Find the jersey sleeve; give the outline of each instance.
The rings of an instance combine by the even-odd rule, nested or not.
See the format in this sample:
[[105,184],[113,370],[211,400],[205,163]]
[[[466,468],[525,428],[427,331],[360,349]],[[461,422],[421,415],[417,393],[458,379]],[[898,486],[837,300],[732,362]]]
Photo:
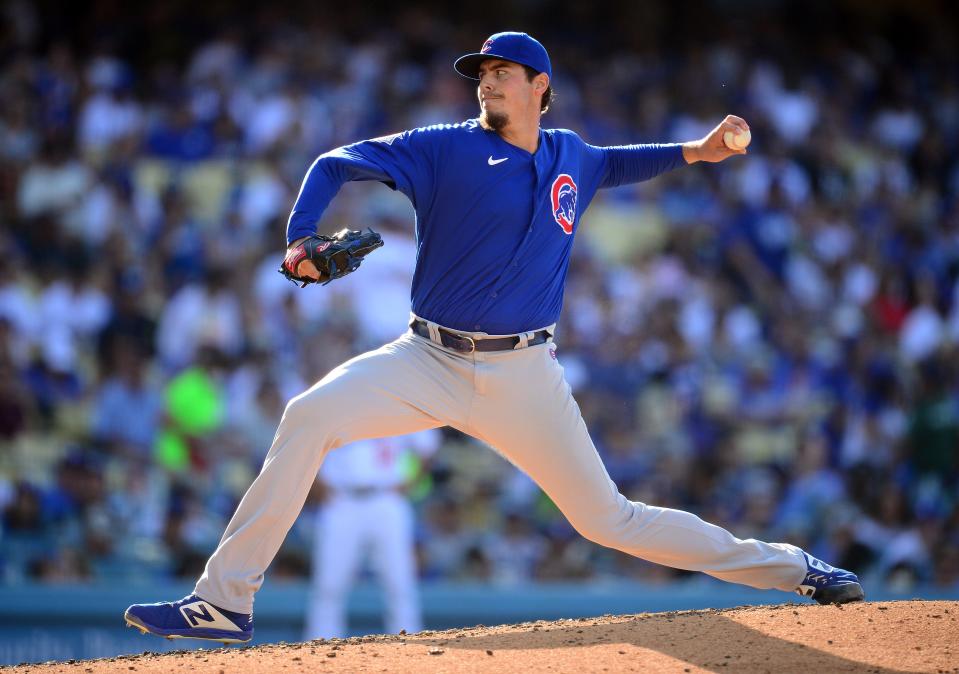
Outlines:
[[334,149],[318,157],[307,171],[288,221],[287,243],[316,232],[316,226],[327,206],[344,183],[352,181],[379,181],[405,194],[415,206],[432,183],[432,167],[429,138],[426,130],[418,129],[364,141]]
[[640,144],[636,145],[612,146],[605,147],[587,146],[587,155],[595,158],[598,172],[598,184],[600,188],[608,188],[645,181],[679,167],[687,165],[680,144]]

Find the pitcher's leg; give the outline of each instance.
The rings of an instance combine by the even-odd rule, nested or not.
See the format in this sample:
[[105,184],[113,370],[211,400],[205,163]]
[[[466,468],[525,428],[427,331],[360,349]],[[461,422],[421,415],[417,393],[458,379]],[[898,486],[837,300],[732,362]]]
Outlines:
[[[478,396],[470,420],[469,432],[488,442],[541,486],[580,534],[593,541],[662,565],[705,573],[724,580],[765,589],[794,590],[804,578],[806,566],[801,550],[788,544],[771,544],[752,539],[740,540],[727,531],[686,512],[629,501],[619,491],[610,478],[590,438],[579,409],[562,374],[562,370],[544,345],[489,359],[484,395]],[[498,360],[510,361],[497,368]]]
[[197,596],[231,611],[251,613],[254,593],[263,582],[263,576],[300,511],[325,455],[332,449],[356,440],[410,433],[454,422],[458,414],[459,383],[453,370],[433,367],[419,344],[407,335],[377,350],[358,357],[333,370],[309,390],[290,401],[281,420],[271,448],[260,473],[246,492],[195,588]]

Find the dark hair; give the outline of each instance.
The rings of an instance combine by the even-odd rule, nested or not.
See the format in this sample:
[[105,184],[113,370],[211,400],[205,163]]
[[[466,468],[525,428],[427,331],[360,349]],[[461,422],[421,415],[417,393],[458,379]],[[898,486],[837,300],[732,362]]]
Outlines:
[[[550,83],[544,92],[541,99],[541,113],[545,113],[549,108],[555,98],[555,93]],[[528,81],[532,81],[540,72],[529,66],[523,65]]]

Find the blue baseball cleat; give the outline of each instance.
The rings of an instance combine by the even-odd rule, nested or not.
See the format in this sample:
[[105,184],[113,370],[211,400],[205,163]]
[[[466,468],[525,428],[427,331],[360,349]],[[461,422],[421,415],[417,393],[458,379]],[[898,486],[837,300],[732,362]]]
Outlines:
[[821,604],[840,604],[864,600],[864,592],[858,578],[854,573],[828,565],[807,553],[803,552],[807,565],[807,572],[804,579],[796,591],[800,595],[811,598]]
[[194,594],[177,601],[151,604],[134,604],[125,611],[124,618],[128,626],[138,628],[144,633],[150,633],[170,639],[177,638],[188,638],[218,641],[225,643],[245,643],[253,638],[253,614],[238,613],[219,608]]

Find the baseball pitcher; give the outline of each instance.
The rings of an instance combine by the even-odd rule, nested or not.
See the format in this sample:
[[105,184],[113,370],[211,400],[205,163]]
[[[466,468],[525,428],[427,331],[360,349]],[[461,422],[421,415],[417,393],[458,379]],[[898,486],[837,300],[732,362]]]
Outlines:
[[588,144],[571,130],[541,128],[540,121],[552,98],[550,59],[543,45],[526,33],[502,32],[489,37],[480,50],[457,59],[455,71],[478,82],[479,118],[422,128],[337,148],[318,157],[307,173],[288,222],[285,275],[303,282],[328,282],[352,272],[380,242],[374,233],[343,231],[332,237],[315,236],[318,221],[342,183],[374,179],[404,193],[414,205],[417,251],[410,330],[391,343],[342,364],[288,404],[260,473],[245,495],[191,595],[175,602],[129,606],[124,617],[129,624],[157,635],[247,642],[253,635],[253,600],[269,565],[300,510],[326,454],[347,443],[450,425],[491,445],[537,482],[583,537],[650,561],[754,587],[796,591],[821,603],[858,601],[865,597],[856,575],[823,563],[791,544],[742,539],[689,513],[630,501],[620,494],[600,460],[557,358],[553,332],[562,304],[571,248],[585,212],[597,190],[643,181],[696,162],[718,162],[747,152],[725,144],[723,134],[744,135],[749,127],[743,119],[728,115],[703,139],[684,143],[601,147]]

